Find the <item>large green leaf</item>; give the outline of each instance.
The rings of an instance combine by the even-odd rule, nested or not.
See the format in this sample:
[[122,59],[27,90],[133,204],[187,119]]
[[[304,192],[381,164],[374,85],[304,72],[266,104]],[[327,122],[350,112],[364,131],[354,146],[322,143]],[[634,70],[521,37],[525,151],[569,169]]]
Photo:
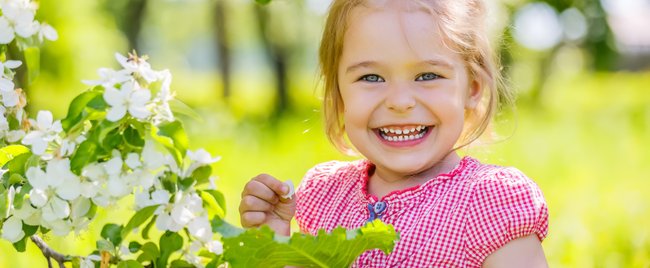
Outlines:
[[24,154],[30,152],[29,148],[26,147],[22,145],[9,145],[2,148],[0,148],[0,167],[4,165],[15,157],[19,155]]
[[96,97],[102,95],[101,91],[97,90],[90,90],[92,91],[87,91],[75,97],[69,107],[67,117],[61,121],[62,126],[64,130],[68,131],[79,122],[81,121],[82,117],[82,113],[84,109],[88,104],[92,100]]
[[315,236],[296,233],[289,238],[275,235],[267,225],[257,229],[249,229],[237,236],[223,238],[224,248],[224,259],[235,267],[283,267],[288,265],[306,267],[348,267],[360,255],[367,250],[379,249],[388,254],[393,248],[398,236],[392,225],[388,225],[378,220],[367,224],[359,229],[353,230],[347,230],[343,228],[336,228],[329,233],[322,230]]

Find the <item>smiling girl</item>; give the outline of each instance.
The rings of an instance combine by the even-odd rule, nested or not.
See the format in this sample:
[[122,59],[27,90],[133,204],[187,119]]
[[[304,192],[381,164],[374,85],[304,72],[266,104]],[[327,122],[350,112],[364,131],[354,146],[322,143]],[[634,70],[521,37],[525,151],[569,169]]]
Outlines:
[[320,49],[320,64],[325,85],[324,108],[328,136],[336,147],[346,152],[352,148],[366,158],[351,162],[334,161],[320,164],[308,171],[293,199],[283,198],[289,191],[288,187],[270,175],[263,174],[252,179],[243,190],[240,208],[242,226],[255,227],[266,224],[281,234],[289,235],[291,218],[295,217],[302,232],[314,234],[320,229],[331,230],[336,227],[357,228],[377,218],[394,226],[401,236],[393,252],[387,256],[378,250],[366,252],[357,259],[353,266],[369,267],[546,267],[546,260],[540,243],[547,236],[548,214],[546,203],[538,186],[517,169],[484,164],[469,156],[461,157],[455,151],[479,138],[490,124],[499,98],[508,98],[508,93],[498,87],[499,71],[484,28],[485,2],[478,0],[451,1],[433,0],[335,0],[330,9]]

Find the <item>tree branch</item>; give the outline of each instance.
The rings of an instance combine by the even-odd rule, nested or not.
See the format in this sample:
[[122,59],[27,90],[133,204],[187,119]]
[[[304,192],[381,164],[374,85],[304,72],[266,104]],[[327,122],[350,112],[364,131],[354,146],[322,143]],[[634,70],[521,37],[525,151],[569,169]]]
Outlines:
[[60,268],[65,268],[64,263],[70,261],[70,258],[62,254],[57,252],[48,246],[40,237],[36,235],[32,235],[30,238],[39,248],[42,252],[48,263],[48,268],[52,268],[52,266],[51,259],[52,259],[56,260],[59,265]]

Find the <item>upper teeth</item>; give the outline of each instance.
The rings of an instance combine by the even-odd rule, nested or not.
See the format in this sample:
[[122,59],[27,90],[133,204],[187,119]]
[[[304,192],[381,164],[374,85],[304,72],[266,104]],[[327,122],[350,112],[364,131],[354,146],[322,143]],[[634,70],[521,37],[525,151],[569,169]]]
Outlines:
[[400,135],[403,134],[407,134],[422,130],[426,128],[426,126],[415,126],[417,127],[405,128],[379,128],[385,133],[392,133]]
[[[423,130],[426,130],[427,126],[415,126],[417,127],[405,128],[387,128],[389,127],[380,128],[381,136],[385,139],[389,141],[407,141],[422,138],[425,133]],[[396,135],[387,135],[390,133]]]

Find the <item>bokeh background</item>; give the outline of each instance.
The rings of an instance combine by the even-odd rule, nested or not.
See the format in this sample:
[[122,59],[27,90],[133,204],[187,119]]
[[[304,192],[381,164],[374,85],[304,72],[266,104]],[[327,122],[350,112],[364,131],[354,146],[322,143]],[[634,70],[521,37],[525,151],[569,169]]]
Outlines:
[[[550,207],[550,234],[543,244],[550,267],[650,267],[650,0],[548,0],[544,1],[502,0],[491,2],[490,28],[495,38],[500,37],[500,53],[509,85],[518,93],[517,105],[501,112],[496,129],[501,137],[495,142],[462,151],[487,162],[518,167],[537,182],[543,191]],[[263,7],[249,0],[58,0],[40,2],[37,19],[53,25],[61,38],[42,47],[40,76],[34,83],[21,85],[28,93],[31,113],[46,108],[62,119],[71,100],[87,87],[80,80],[99,78],[95,70],[101,67],[118,67],[113,54],[133,51],[148,55],[154,69],[170,69],[174,77],[172,85],[179,99],[191,106],[201,115],[201,119],[183,118],[190,135],[192,148],[204,148],[224,158],[214,165],[218,188],[226,194],[228,204],[227,219],[239,224],[237,208],[242,187],[250,178],[260,173],[270,173],[283,180],[290,179],[297,185],[305,171],[317,163],[333,159],[354,159],[336,152],[323,133],[317,71],[317,48],[329,0],[275,0]],[[98,223],[83,233],[62,238],[46,236],[46,241],[62,253],[89,254],[101,227]],[[25,254],[18,254],[6,240],[0,242],[0,267],[45,267],[45,259],[31,242]],[[96,222],[125,222],[130,215],[128,202],[113,209],[123,214],[99,213]]]

